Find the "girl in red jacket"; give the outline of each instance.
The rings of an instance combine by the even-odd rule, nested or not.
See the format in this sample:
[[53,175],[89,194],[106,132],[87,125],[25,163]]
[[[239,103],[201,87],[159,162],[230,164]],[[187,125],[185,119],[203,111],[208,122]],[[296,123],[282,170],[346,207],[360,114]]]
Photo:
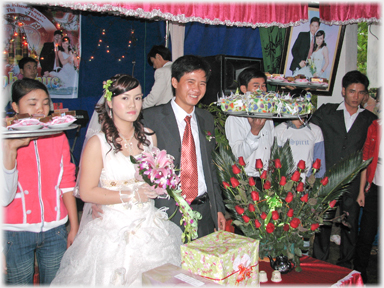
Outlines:
[[[64,133],[37,138],[3,139],[3,171],[5,187],[3,199],[4,213],[3,228],[4,232],[3,243],[3,251],[6,262],[5,270],[6,276],[6,283],[17,284],[33,284],[34,260],[36,254],[39,270],[40,284],[50,284],[60,265],[61,258],[68,247],[72,244],[78,229],[78,223],[76,203],[72,192],[75,185],[75,165],[70,162],[70,151],[68,141]],[[38,81],[25,78],[15,82],[12,91],[12,108],[18,113],[41,114],[48,115],[50,99],[46,86]],[[71,229],[68,235],[65,225],[69,217]]]

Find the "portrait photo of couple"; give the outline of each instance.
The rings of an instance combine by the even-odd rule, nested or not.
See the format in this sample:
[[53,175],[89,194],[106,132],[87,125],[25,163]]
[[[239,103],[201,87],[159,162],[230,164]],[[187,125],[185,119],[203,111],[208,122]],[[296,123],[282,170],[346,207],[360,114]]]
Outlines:
[[308,12],[308,22],[292,28],[289,36],[289,40],[286,49],[286,58],[284,70],[284,74],[287,76],[292,76],[303,75],[307,78],[316,77],[324,78],[328,80],[331,78],[335,63],[338,57],[336,57],[337,51],[341,43],[342,39],[340,31],[340,26],[332,26],[321,23],[318,8],[309,7]]

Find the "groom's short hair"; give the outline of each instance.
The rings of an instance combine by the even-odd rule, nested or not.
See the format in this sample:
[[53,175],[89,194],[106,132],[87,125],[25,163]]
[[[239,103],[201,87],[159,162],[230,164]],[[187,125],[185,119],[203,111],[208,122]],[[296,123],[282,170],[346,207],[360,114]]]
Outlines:
[[209,63],[203,58],[199,56],[191,55],[184,55],[186,56],[179,57],[172,65],[172,78],[174,78],[179,82],[182,76],[186,73],[190,73],[197,70],[202,70],[205,72],[206,76],[207,83],[211,74],[211,69]]
[[320,27],[320,19],[317,17],[312,17],[310,21],[310,24],[314,22],[318,22],[318,23]]

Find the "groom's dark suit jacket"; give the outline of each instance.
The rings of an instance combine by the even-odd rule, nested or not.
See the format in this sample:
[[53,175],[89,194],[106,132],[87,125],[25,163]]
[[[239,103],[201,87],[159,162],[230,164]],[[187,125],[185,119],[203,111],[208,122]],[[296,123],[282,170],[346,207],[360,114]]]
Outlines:
[[[207,130],[214,135],[214,124],[213,117],[209,112],[196,107],[195,112],[198,124],[201,155],[206,185],[210,201],[212,219],[213,219],[217,230],[218,230],[217,213],[220,212],[225,213],[225,209],[218,180],[216,174],[216,169],[212,160],[211,154],[215,147],[215,140],[207,141],[205,134]],[[181,141],[175,116],[170,101],[166,104],[154,107],[143,110],[144,121],[144,126],[150,128],[156,133],[157,139],[157,145],[160,150],[165,149],[169,155],[174,156],[176,168],[180,168],[181,148]],[[154,204],[159,208],[164,207],[169,207],[167,214],[172,215],[177,208],[173,199],[168,200],[164,199],[156,199]],[[176,224],[180,226],[181,215],[179,211],[171,220]],[[203,224],[205,219],[200,219],[199,225]]]
[[293,71],[297,68],[302,68],[298,65],[302,60],[306,60],[307,58],[310,47],[310,33],[309,31],[307,32],[300,32],[291,50],[292,55],[293,59],[291,63],[290,70]]

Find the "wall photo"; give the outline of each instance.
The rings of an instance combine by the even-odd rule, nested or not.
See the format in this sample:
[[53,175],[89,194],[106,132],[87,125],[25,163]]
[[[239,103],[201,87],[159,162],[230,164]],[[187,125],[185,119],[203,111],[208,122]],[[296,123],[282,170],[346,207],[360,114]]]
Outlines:
[[328,83],[327,88],[320,88],[318,94],[331,96],[332,92],[339,60],[345,28],[344,26],[328,25],[321,23],[319,17],[319,9],[315,7],[309,7],[308,10],[309,21],[301,25],[289,28],[286,38],[285,45],[285,50],[282,68],[280,72],[286,76],[291,76],[304,75],[306,78],[317,77],[325,78]]
[[74,13],[51,9],[47,7],[35,7],[28,4],[18,3],[7,3],[3,5],[3,43],[4,59],[3,88],[17,80],[22,78],[18,64],[20,60],[25,57],[31,57],[37,61],[37,74],[36,79],[46,85],[52,98],[78,98],[78,77],[79,73],[81,49],[80,40],[80,16]]

